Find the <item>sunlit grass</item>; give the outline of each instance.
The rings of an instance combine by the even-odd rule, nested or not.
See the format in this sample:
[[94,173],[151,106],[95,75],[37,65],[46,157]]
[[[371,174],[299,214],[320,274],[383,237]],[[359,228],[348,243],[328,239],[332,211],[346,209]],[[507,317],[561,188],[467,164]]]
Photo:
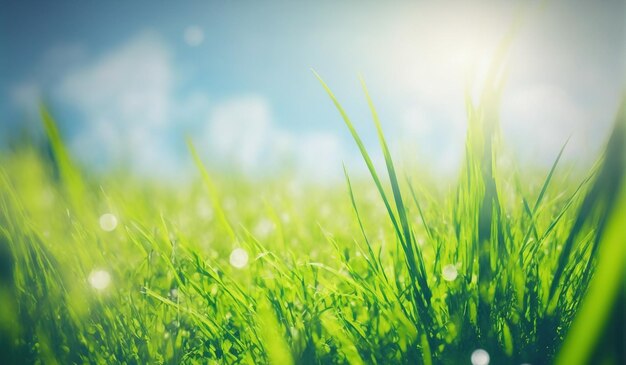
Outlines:
[[[558,356],[562,364],[585,363],[590,359],[620,363],[619,349],[602,345],[608,319],[623,294],[625,234],[617,222],[625,213],[624,188],[626,120],[621,113],[607,148],[592,170],[576,179],[560,169],[558,154],[551,169],[539,175],[517,171],[515,166],[502,167],[497,115],[500,80],[488,78],[484,93],[478,105],[468,100],[468,130],[465,161],[453,189],[442,189],[420,179],[420,171],[401,171],[396,167],[373,103],[363,83],[385,161],[385,171],[377,171],[353,123],[327,85],[323,84],[355,140],[374,182],[352,179],[346,166],[346,186],[320,187],[304,183],[294,187],[279,179],[258,183],[210,174],[190,142],[190,155],[199,169],[198,181],[173,189],[116,175],[88,178],[73,164],[52,119],[44,108],[42,114],[52,154],[27,146],[0,156],[0,297],[1,351],[9,363],[181,363],[363,364],[376,363],[470,364],[551,363]],[[590,298],[584,297],[591,282]]]

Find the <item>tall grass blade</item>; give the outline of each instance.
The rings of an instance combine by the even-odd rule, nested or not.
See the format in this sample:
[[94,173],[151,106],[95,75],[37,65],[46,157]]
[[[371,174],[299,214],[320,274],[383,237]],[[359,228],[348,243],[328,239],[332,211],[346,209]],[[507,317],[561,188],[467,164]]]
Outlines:
[[[626,221],[626,184],[624,180],[626,176],[626,99],[624,99],[611,137],[608,143],[603,167],[593,187],[582,206],[594,204],[601,194],[607,194],[603,197],[612,201],[605,207],[606,223],[598,227],[600,239],[598,253],[597,269],[575,320],[556,360],[557,365],[574,365],[592,363],[608,363],[625,359],[623,345],[619,340],[624,341],[624,298],[626,278],[626,231],[623,226]],[[560,265],[567,257],[564,253],[559,259]],[[617,318],[610,319],[612,312]],[[569,246],[574,245],[568,240]],[[615,332],[611,334],[611,327]],[[556,289],[551,289],[551,294]],[[582,208],[578,220],[582,214]]]

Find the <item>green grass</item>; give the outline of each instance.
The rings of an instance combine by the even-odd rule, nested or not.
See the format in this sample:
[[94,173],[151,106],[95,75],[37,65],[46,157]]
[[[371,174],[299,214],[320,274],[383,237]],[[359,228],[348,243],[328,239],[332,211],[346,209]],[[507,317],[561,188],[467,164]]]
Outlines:
[[[0,351],[5,363],[119,363],[422,364],[469,364],[474,349],[487,350],[492,364],[597,363],[616,364],[622,362],[626,230],[622,228],[626,212],[626,114],[623,107],[603,155],[587,174],[575,174],[559,165],[560,153],[549,171],[528,173],[499,163],[504,153],[498,129],[497,109],[502,80],[489,78],[479,104],[467,103],[469,125],[463,166],[452,188],[441,188],[415,170],[401,171],[395,165],[371,97],[363,83],[384,158],[385,170],[378,172],[353,123],[327,85],[322,81],[361,152],[373,182],[351,178],[346,166],[346,186],[320,186],[290,183],[284,179],[256,181],[210,174],[189,141],[190,157],[197,165],[199,178],[182,187],[165,187],[119,174],[89,178],[72,162],[49,113],[42,108],[42,117],[49,140],[49,154],[29,144],[0,156]],[[95,270],[105,270],[112,279],[103,291],[92,286],[88,277]],[[246,266],[237,269],[228,261],[232,251],[242,247],[250,256]],[[113,231],[104,231],[98,222],[102,214],[111,212],[119,222]]]

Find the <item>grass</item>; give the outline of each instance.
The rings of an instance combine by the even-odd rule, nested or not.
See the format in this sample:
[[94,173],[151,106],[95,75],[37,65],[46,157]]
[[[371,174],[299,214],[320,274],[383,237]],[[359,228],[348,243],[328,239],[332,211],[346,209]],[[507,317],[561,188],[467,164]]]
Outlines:
[[[30,144],[0,155],[0,349],[5,363],[142,363],[399,364],[468,364],[478,348],[488,352],[492,364],[524,363],[543,364],[623,363],[626,233],[621,226],[626,214],[626,115],[623,106],[604,154],[587,174],[576,179],[559,165],[560,153],[549,171],[524,174],[500,163],[502,142],[498,132],[497,108],[502,80],[491,77],[479,103],[466,102],[469,123],[464,164],[453,189],[442,189],[420,177],[420,171],[398,171],[371,98],[363,82],[386,167],[378,172],[355,127],[328,86],[320,79],[359,148],[373,181],[352,180],[346,167],[346,186],[291,185],[281,179],[258,182],[210,174],[189,141],[190,155],[199,170],[199,178],[183,188],[164,187],[118,174],[90,178],[73,163],[50,114],[42,107],[42,117],[49,141],[48,153]],[[100,224],[104,213],[112,213],[118,224]]]

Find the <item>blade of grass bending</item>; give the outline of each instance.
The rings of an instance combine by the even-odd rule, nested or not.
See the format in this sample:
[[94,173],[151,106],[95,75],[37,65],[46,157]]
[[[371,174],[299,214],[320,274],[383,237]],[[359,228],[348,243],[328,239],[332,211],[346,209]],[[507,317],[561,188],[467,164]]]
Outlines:
[[556,227],[565,214],[574,203],[579,194],[582,192],[584,186],[587,185],[596,174],[600,164],[599,165],[599,161],[594,167],[591,172],[578,186],[572,195],[568,199],[555,218],[553,219],[548,227],[540,237],[536,244],[531,247],[528,254],[524,255],[524,263],[531,257],[532,257],[539,248],[541,244],[549,235]]
[[[526,233],[522,241],[522,245],[519,253],[521,258],[521,256],[528,245],[528,241],[531,234],[536,228],[535,221],[535,217],[537,213],[538,208],[541,203],[554,174],[557,166],[570,139],[568,138],[561,148],[545,180],[538,196],[532,209],[528,213],[530,216],[531,224]],[[525,200],[525,208],[528,209],[527,203]]]
[[221,205],[216,187],[215,186],[199,156],[190,138],[187,138],[187,144],[190,152],[198,169],[201,173],[203,181],[208,191],[213,207],[220,222],[224,227],[232,240],[236,243],[237,239],[235,232],[227,218]]
[[[392,222],[396,235],[401,246],[405,252],[405,260],[410,271],[414,273],[417,271],[414,261],[415,256],[412,252],[410,245],[407,245],[406,240],[410,239],[410,235],[405,237],[402,232],[398,223],[397,219],[382,185],[381,181],[370,157],[361,139],[347,114],[337,99],[328,86],[323,80],[320,75],[313,70],[314,74],[318,79],[338,110],[358,147],[372,177],[382,199],[389,217]],[[425,303],[421,303],[421,300],[415,300],[412,305],[419,306],[415,308],[417,312],[421,313],[420,317],[425,320],[428,320]],[[424,278],[421,282],[421,287],[427,288],[421,292],[424,298],[430,298],[431,295]],[[412,283],[416,276],[419,278],[423,275],[410,275]],[[413,285],[417,295],[417,287],[414,282]],[[426,272],[425,271],[422,264],[422,272]],[[411,253],[406,254],[407,250]]]
[[390,152],[383,133],[381,124],[378,115],[368,91],[367,87],[363,78],[361,76],[360,80],[376,127],[379,140],[384,157],[390,181],[398,215],[401,223],[404,236],[404,241],[407,251],[407,255],[411,255],[410,260],[414,260],[415,255],[417,255],[418,261],[418,268],[419,272],[415,272],[424,298],[427,305],[430,305],[431,292],[427,283],[425,266],[421,251],[415,244],[408,220],[407,213],[401,193],[396,172]]
[[408,176],[406,176],[407,185],[409,186],[409,189],[414,202],[418,210],[419,215],[423,225],[424,225],[426,232],[428,236],[431,241],[434,237],[432,231],[430,227],[427,223],[424,215],[422,207],[418,200],[412,184]]
[[351,203],[356,216],[359,227],[368,249],[368,254],[370,257],[370,264],[375,271],[382,274],[387,281],[387,278],[383,268],[379,266],[379,261],[376,257],[374,253],[370,242],[365,231],[360,214],[357,207],[350,179],[345,165],[343,165],[343,169],[346,180]]
[[59,170],[59,174],[67,192],[73,201],[75,208],[84,207],[84,197],[85,187],[82,178],[80,174],[73,164],[61,136],[54,119],[44,104],[40,104],[40,113],[46,134],[49,141],[56,164]]
[[[415,238],[408,221],[407,213],[401,193],[396,172],[390,152],[383,133],[381,124],[376,110],[365,83],[364,79],[360,77],[361,84],[365,95],[376,127],[380,145],[383,153],[392,190],[397,212],[401,223],[404,236],[404,244],[405,258],[407,262],[414,293],[416,297],[413,304],[420,315],[420,319],[423,323],[424,333],[422,336],[422,357],[425,364],[432,364],[430,338],[431,320],[428,314],[428,308],[430,307],[432,294],[427,282],[427,276],[423,257],[420,249],[416,244]],[[419,287],[414,284],[416,279]],[[415,257],[417,257],[417,263],[415,263]],[[402,237],[398,237],[402,241]]]
[[[530,220],[530,225],[529,230],[533,235],[536,241],[537,240],[539,239],[539,234],[538,234],[535,222],[533,211],[528,201],[525,196],[522,196],[522,200],[524,211],[528,216]],[[525,245],[529,238],[528,232],[524,237],[522,241],[522,247],[519,252],[522,252]],[[522,194],[520,189],[520,195]]]
[[[411,233],[406,220],[406,212],[401,201],[399,205],[397,200],[399,191],[395,171],[393,174],[395,180],[394,195],[399,217],[402,221],[402,231],[398,223],[398,219],[393,210],[369,155],[364,145],[347,114],[327,85],[317,73],[313,71],[316,76],[333,102],[343,119],[358,147],[364,159],[377,188],[382,198],[393,225],[399,242],[405,253],[405,259],[409,270],[413,273],[410,277],[415,295],[421,292],[422,300],[414,300],[413,304],[423,321],[428,321],[429,319],[426,308],[431,295],[425,279],[425,270],[423,266],[423,261],[420,254],[421,270],[422,274],[420,274],[416,266]],[[419,291],[414,279],[420,280],[419,286],[424,289]],[[370,103],[369,95],[366,94]],[[425,328],[429,328],[426,324]]]
[[533,208],[533,213],[536,213],[541,202],[542,201],[548,186],[551,180],[566,147],[569,142],[570,138],[568,138],[561,148],[558,155],[551,168],[542,187],[542,188]]
[[372,161],[362,141],[347,114],[337,99],[328,86],[319,75],[314,70],[312,71],[333,102],[343,119],[357,145],[371,175],[382,199],[395,230],[399,237],[402,237],[400,229],[394,212],[390,204]]

